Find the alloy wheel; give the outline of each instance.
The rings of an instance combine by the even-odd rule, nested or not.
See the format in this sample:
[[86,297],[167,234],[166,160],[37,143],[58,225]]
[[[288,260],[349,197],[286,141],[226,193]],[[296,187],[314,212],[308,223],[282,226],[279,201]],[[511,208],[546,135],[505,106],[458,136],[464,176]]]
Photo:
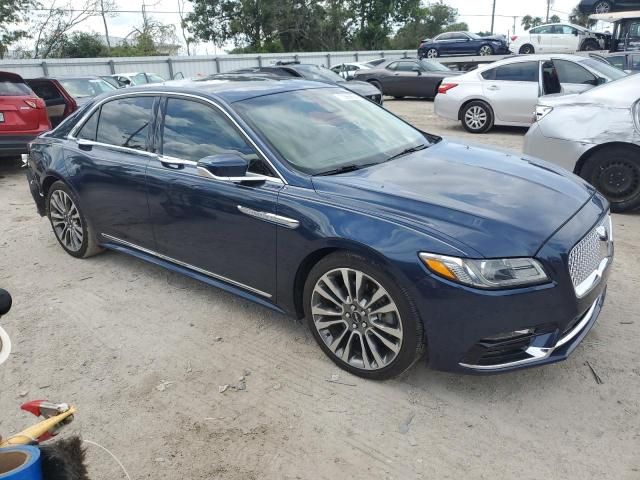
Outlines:
[[473,106],[466,111],[464,119],[468,127],[474,130],[480,130],[486,125],[488,117],[487,112],[482,107],[478,106]]
[[604,14],[609,13],[611,9],[611,5],[607,2],[606,1],[602,1],[597,3],[594,9],[595,13],[600,14]]
[[487,45],[480,47],[479,54],[481,56],[489,56],[493,54],[493,51],[491,47]]
[[79,251],[82,246],[84,236],[82,222],[79,211],[70,196],[62,190],[56,190],[51,194],[50,201],[50,216],[52,225],[55,233],[60,242],[69,250],[75,252]]
[[370,276],[358,270],[350,268],[340,268],[329,271],[319,278],[314,287],[311,297],[311,311],[314,325],[320,337],[334,356],[353,367],[364,370],[379,370],[391,364],[399,354],[403,339],[403,328],[398,306],[384,287]]
[[426,57],[429,58],[437,58],[439,55],[437,50],[435,49],[429,49],[426,54]]

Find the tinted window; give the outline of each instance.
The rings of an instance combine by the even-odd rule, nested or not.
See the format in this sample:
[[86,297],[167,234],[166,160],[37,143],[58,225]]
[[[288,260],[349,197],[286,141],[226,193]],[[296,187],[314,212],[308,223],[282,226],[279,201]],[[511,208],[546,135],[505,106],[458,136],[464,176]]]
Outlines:
[[496,70],[495,68],[482,72],[481,75],[482,77],[487,80],[495,80]]
[[398,65],[398,62],[395,62],[388,65],[387,65],[386,69],[390,70],[395,71]]
[[608,62],[617,68],[624,70],[626,68],[625,61],[625,57],[623,56],[610,56],[612,57],[607,57]]
[[635,70],[640,70],[640,55],[632,55],[630,61],[630,69]]
[[469,38],[465,35],[460,33],[454,33],[453,35],[452,33],[450,39],[459,40],[465,40]]
[[142,97],[133,97],[116,100],[106,103],[102,106],[97,133],[97,141],[102,143],[142,150],[146,149],[146,141],[154,98],[147,96]]
[[508,81],[537,82],[539,77],[539,62],[520,62],[501,66],[495,69],[495,80]]
[[96,141],[97,129],[100,110],[101,109],[97,109],[92,115],[85,123],[76,136],[78,138],[87,140]]
[[33,93],[27,85],[23,83],[7,81],[0,80],[0,96],[24,96],[33,95]]
[[445,40],[449,40],[453,38],[453,34],[451,33],[446,33],[441,35],[436,38],[437,41]]
[[414,68],[419,67],[417,63],[415,62],[397,62],[395,70],[397,71],[412,72]]
[[167,104],[164,121],[162,154],[176,158],[197,161],[207,156],[232,152],[239,153],[249,160],[247,157],[256,157],[253,150],[235,128],[213,107],[199,102],[180,99],[170,98]]
[[553,27],[549,26],[539,26],[541,27],[534,28],[530,30],[530,34],[550,34]]
[[143,73],[139,73],[132,77],[132,81],[134,85],[139,85],[148,83],[146,75]]
[[572,62],[561,60],[554,60],[554,64],[560,83],[579,84],[595,84],[596,77],[584,68]]

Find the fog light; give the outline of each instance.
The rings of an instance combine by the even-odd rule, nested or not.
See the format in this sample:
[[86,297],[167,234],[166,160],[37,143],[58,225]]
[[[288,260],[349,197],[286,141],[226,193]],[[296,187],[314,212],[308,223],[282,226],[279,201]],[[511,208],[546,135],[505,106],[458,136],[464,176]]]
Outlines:
[[490,341],[494,342],[501,341],[505,341],[518,338],[523,336],[527,336],[533,334],[536,330],[532,328],[526,329],[518,330],[506,333],[503,333],[485,338],[484,341]]

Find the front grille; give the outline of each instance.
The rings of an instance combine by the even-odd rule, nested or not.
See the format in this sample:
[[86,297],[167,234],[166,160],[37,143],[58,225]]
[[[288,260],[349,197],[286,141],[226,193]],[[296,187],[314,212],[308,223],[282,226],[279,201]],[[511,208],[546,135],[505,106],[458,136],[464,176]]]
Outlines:
[[[611,235],[610,220],[607,215],[602,222],[585,236],[570,252],[568,262],[569,271],[574,287],[576,287],[583,283],[593,272],[597,270],[603,259],[609,256]],[[602,226],[606,232],[606,239],[602,240],[598,231]]]

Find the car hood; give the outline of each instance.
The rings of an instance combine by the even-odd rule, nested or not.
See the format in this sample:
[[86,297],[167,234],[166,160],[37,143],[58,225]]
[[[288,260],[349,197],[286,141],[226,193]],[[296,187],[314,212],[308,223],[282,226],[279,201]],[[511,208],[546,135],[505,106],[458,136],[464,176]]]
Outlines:
[[355,80],[348,81],[340,82],[339,81],[338,85],[347,89],[362,96],[366,96],[377,95],[381,94],[380,90],[379,90],[374,86],[367,82]]
[[491,40],[498,41],[502,43],[506,43],[506,42],[505,38],[499,35],[495,35],[491,36],[481,37],[482,40]]
[[568,172],[541,160],[446,141],[442,141],[422,151],[368,168],[334,176],[317,176],[313,178],[314,187],[319,194],[341,205],[349,205],[359,210],[403,224],[445,241],[470,257],[510,257],[531,256],[594,195],[595,190],[585,182]]

